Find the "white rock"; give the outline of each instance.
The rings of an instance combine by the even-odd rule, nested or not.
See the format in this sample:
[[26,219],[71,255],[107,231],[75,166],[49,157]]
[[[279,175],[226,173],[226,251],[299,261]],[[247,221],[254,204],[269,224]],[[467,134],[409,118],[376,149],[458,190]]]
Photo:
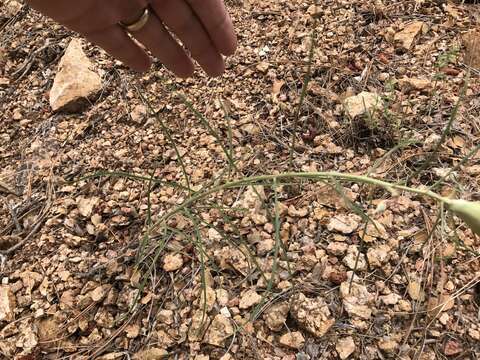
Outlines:
[[77,207],[80,214],[85,217],[90,217],[92,214],[93,208],[99,204],[100,200],[98,197],[92,197],[88,198],[80,197],[77,200]]
[[130,115],[131,118],[135,123],[140,124],[144,121],[147,115],[147,109],[145,105],[141,104],[140,105],[136,105],[131,112]]
[[284,325],[286,321],[289,310],[289,305],[286,301],[272,306],[265,312],[263,316],[265,320],[267,326],[270,330],[275,331],[280,331]]
[[424,301],[425,299],[425,292],[423,291],[421,283],[415,280],[411,280],[413,281],[410,281],[407,287],[408,294],[410,295],[411,299],[418,301]]
[[266,74],[269,68],[270,68],[270,64],[267,62],[261,62],[257,64],[256,69],[262,73]]
[[394,293],[390,293],[392,294],[384,295],[379,297],[382,302],[387,305],[395,305],[403,298],[399,295]]
[[401,88],[408,91],[409,90],[424,91],[422,90],[430,89],[432,86],[432,81],[427,79],[411,78],[404,78],[399,80],[399,84]]
[[166,350],[157,348],[149,348],[151,349],[144,350],[134,355],[133,358],[135,360],[159,360],[164,359],[168,356],[168,352]]
[[91,298],[94,302],[98,302],[102,300],[106,296],[108,292],[111,288],[111,285],[105,284],[107,285],[102,285],[97,287],[89,293],[89,294]]
[[399,47],[405,50],[409,50],[418,36],[421,32],[426,33],[428,29],[427,25],[421,21],[415,21],[406,25],[401,31],[396,33],[394,37],[394,41],[398,44]]
[[257,254],[260,256],[264,256],[273,249],[275,245],[275,241],[272,239],[267,239],[260,241],[256,246],[257,250]]
[[306,297],[303,293],[299,293],[291,298],[290,313],[295,321],[303,328],[315,336],[319,338],[325,335],[333,324],[335,323],[335,319],[331,317],[330,311],[325,301],[321,296],[313,299]]
[[293,205],[290,205],[288,209],[288,215],[292,217],[300,217],[298,218],[304,217],[308,215],[308,208],[304,207],[300,209],[296,209]]
[[390,247],[387,245],[381,245],[375,248],[369,248],[367,252],[367,258],[370,266],[379,268],[389,260],[390,256],[389,257]]
[[372,114],[377,109],[381,109],[383,105],[383,102],[381,98],[378,94],[370,92],[361,92],[360,94],[346,98],[344,101],[345,110],[349,117],[353,119],[355,117],[369,113]]
[[354,275],[349,272],[349,279],[341,284],[340,289],[340,294],[342,298],[345,309],[351,316],[355,316],[367,320],[371,317],[372,311],[371,305],[374,299],[374,295],[368,292],[368,289],[363,285],[359,283],[355,276],[353,282],[350,281],[350,277]]
[[435,133],[434,133],[430,135],[423,141],[422,148],[426,151],[432,150],[438,143],[441,138],[441,136]]
[[284,346],[294,349],[298,350],[302,348],[305,344],[305,340],[303,336],[300,332],[290,332],[281,336],[279,340],[279,343]]
[[399,345],[398,342],[388,337],[383,339],[378,342],[378,347],[383,351],[387,353],[392,353],[397,349]]
[[210,286],[206,286],[205,288],[201,287],[199,290],[199,308],[204,309],[208,312],[212,310],[214,305],[215,305],[216,299],[216,293]]
[[352,270],[354,270],[363,271],[367,269],[367,263],[365,259],[365,255],[362,253],[359,254],[358,246],[354,245],[350,245],[347,251],[347,255],[344,257],[343,262],[346,266]]
[[210,324],[211,319],[202,309],[198,309],[200,310],[195,311],[191,317],[191,322],[190,327],[188,331],[188,337],[189,341],[194,342],[198,342],[202,340]]
[[355,352],[356,346],[355,348],[355,343],[352,337],[348,336],[349,337],[339,339],[336,345],[336,350],[340,358],[340,359],[344,360],[348,358],[349,356]]
[[168,272],[172,272],[180,269],[183,265],[183,258],[181,254],[169,254],[165,256],[164,260],[163,269]]
[[204,355],[203,354],[195,356],[194,360],[210,360],[210,359],[209,355]]
[[3,284],[0,288],[0,322],[3,321],[10,322],[14,320],[14,311],[16,304],[16,300],[15,296],[9,286]]
[[328,253],[336,256],[340,256],[344,255],[348,248],[348,246],[346,243],[340,242],[331,242],[327,247],[327,251]]
[[242,296],[239,303],[239,308],[242,309],[247,309],[251,307],[260,303],[262,299],[262,298],[256,291],[252,290],[247,290]]
[[213,320],[207,332],[205,342],[211,345],[223,347],[225,343],[225,340],[234,334],[234,330],[230,320],[222,314],[217,314]]
[[13,0],[6,0],[4,4],[3,3],[4,10],[7,16],[12,17],[16,15],[21,9],[23,5],[19,1]]
[[91,70],[92,64],[83,51],[80,39],[72,39],[59,63],[58,71],[55,77],[52,89],[50,91],[50,105],[54,111],[78,112],[85,108],[94,97],[99,93],[102,88],[101,78],[98,74]]
[[332,218],[327,225],[327,229],[330,231],[334,231],[339,232],[345,234],[350,234],[357,230],[359,226],[361,219],[359,216],[352,214],[348,215],[338,215]]
[[231,318],[232,316],[228,308],[226,307],[222,307],[220,310],[220,312],[223,316],[227,318]]

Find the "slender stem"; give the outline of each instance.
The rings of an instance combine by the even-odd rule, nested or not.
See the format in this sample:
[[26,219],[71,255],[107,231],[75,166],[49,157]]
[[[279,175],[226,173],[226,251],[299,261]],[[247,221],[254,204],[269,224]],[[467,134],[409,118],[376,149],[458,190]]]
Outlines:
[[300,117],[303,105],[307,96],[308,88],[310,82],[312,77],[312,66],[314,58],[317,40],[316,20],[314,17],[314,23],[313,27],[314,29],[311,36],[311,41],[308,60],[307,71],[303,84],[302,88],[299,103],[295,115],[292,134],[290,151],[289,152],[289,168],[293,170],[293,158],[295,150],[297,136],[298,124]]
[[179,94],[180,98],[191,112],[195,115],[207,129],[210,134],[217,140],[229,162],[230,166],[236,170],[235,161],[232,157],[230,153],[221,140],[219,135],[213,128],[207,120],[193,105],[183,94]]
[[381,187],[388,190],[396,190],[409,192],[432,198],[440,202],[447,202],[448,199],[432,191],[425,189],[412,188],[404,185],[400,185],[362,175],[346,174],[335,172],[289,172],[272,175],[263,175],[245,178],[229,182],[201,191],[195,193],[184,202],[169,212],[163,215],[153,226],[153,228],[157,227],[170,217],[181,211],[196,202],[220,191],[244,186],[254,184],[259,182],[272,181],[295,178],[318,180],[324,180],[335,179],[368,184]]
[[448,173],[441,178],[430,187],[431,191],[432,190],[439,186],[445,180],[454,172],[466,163],[472,157],[479,151],[480,151],[480,144],[478,144],[475,148],[470,151],[457,165],[449,170]]
[[151,115],[155,117],[160,125],[163,132],[172,146],[176,155],[184,177],[186,182],[186,185],[190,193],[192,193],[190,181],[183,158],[178,149],[177,144],[174,140],[169,129],[165,124],[159,115],[155,110],[151,104],[141,91],[137,88],[136,88],[139,95],[141,99],[147,106],[149,110]]
[[413,175],[409,176],[405,183],[405,184],[409,184],[410,180],[418,175],[428,168],[431,163],[437,159],[439,155],[439,151],[441,147],[445,142],[450,134],[453,124],[457,117],[460,107],[463,102],[466,93],[468,88],[470,77],[470,71],[468,71],[465,78],[463,87],[461,88],[459,97],[450,115],[449,120],[445,128],[442,133],[441,137],[438,141],[428,157],[419,169],[417,169]]

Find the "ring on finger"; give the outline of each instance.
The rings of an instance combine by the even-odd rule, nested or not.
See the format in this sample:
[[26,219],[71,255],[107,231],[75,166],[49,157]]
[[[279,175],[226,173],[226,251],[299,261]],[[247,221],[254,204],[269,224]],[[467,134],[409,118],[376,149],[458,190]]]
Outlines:
[[142,29],[147,23],[150,17],[150,11],[148,7],[144,9],[142,13],[138,19],[132,22],[127,23],[122,21],[119,22],[119,25],[123,27],[126,30],[131,33],[136,32]]

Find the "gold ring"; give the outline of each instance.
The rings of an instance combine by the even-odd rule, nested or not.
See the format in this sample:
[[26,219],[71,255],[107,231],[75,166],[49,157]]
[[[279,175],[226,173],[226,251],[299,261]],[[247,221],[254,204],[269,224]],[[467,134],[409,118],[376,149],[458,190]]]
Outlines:
[[120,22],[119,23],[120,25],[130,32],[135,32],[140,30],[145,26],[149,19],[150,13],[149,9],[145,8],[143,11],[142,15],[135,21],[130,23]]

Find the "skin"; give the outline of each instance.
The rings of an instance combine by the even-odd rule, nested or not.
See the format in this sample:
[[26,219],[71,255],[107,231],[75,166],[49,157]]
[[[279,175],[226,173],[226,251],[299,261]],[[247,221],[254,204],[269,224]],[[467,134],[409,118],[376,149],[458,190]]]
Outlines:
[[[179,77],[190,77],[194,70],[193,58],[209,76],[220,76],[225,70],[223,56],[233,55],[236,48],[236,38],[231,20],[222,0],[80,0],[75,2],[63,0],[27,0],[29,4],[38,11],[82,35],[91,42],[101,47],[114,57],[134,70],[141,72],[147,71],[152,63],[146,49]],[[151,10],[149,21],[142,29],[131,34],[135,41],[129,36],[119,22],[129,23],[136,22],[148,5]],[[183,43],[184,48],[172,37],[171,32]],[[184,47],[189,50],[189,57]]]

